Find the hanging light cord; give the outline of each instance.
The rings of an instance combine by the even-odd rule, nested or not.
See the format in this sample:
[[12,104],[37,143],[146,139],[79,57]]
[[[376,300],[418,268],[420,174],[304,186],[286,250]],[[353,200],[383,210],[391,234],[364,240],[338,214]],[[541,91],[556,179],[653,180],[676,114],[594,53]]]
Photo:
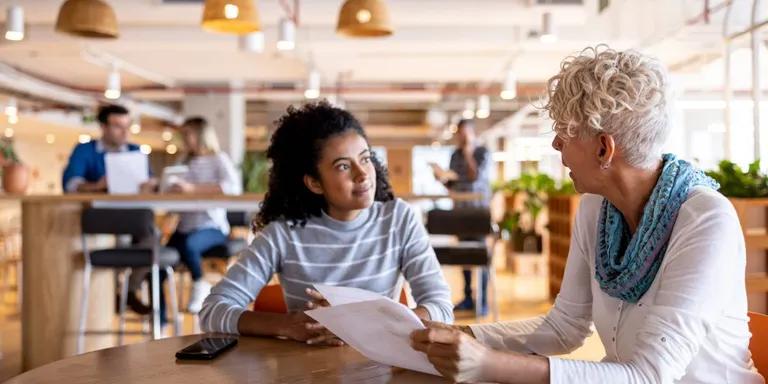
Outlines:
[[297,27],[299,26],[299,0],[293,0],[293,6],[289,5],[289,0],[280,0],[280,4],[288,17],[288,18],[292,20]]

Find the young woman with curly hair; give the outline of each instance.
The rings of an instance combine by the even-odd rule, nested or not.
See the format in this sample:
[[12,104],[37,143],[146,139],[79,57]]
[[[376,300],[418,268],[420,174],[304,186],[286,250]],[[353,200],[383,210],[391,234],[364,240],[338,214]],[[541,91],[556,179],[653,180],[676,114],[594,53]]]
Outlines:
[[[393,197],[385,169],[370,148],[366,135],[359,121],[348,112],[321,101],[298,108],[290,107],[285,115],[278,120],[267,154],[272,163],[269,176],[269,188],[255,222],[258,232],[257,237],[206,300],[200,315],[201,326],[204,331],[279,336],[311,344],[340,344],[339,340],[302,312],[308,306],[322,305],[322,297],[311,288],[314,283],[362,288],[396,299],[399,295],[404,277],[409,283],[418,306],[413,310],[420,318],[452,322],[450,293],[423,225],[406,203]],[[275,272],[279,276],[289,314],[255,313],[246,309]]]

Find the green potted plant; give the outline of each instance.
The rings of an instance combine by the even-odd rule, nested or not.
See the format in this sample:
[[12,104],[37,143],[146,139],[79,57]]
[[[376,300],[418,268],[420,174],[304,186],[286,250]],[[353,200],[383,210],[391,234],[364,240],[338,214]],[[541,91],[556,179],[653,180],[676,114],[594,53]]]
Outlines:
[[0,155],[2,155],[2,185],[5,192],[13,194],[21,194],[25,193],[28,186],[29,178],[29,172],[27,167],[21,163],[14,149],[12,139],[6,138],[0,141]]
[[268,186],[268,171],[269,163],[264,153],[258,152],[250,152],[246,154],[241,167],[243,176],[244,191],[251,193],[266,193]]
[[727,160],[723,160],[718,165],[718,169],[705,172],[720,184],[719,192],[728,197],[743,198],[749,198],[768,197],[768,175],[761,174],[760,169],[760,160],[755,161],[749,165],[747,171],[743,171],[737,164]]
[[[546,204],[548,194],[557,189],[555,181],[548,175],[536,172],[522,174],[519,179],[511,180],[497,187],[498,190],[502,190],[508,195],[508,207],[512,207],[515,195],[524,194],[523,210],[518,211],[508,208],[507,212],[499,225],[501,229],[508,233],[513,251],[520,252],[540,253],[542,249],[542,235],[536,232],[536,225]],[[521,227],[521,219],[525,215],[527,219],[527,225]]]

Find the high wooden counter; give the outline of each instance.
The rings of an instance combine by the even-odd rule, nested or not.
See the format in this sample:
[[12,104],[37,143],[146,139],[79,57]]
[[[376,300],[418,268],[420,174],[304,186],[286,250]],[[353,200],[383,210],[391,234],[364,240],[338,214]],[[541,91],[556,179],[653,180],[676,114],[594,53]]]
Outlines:
[[[182,203],[198,209],[217,207],[232,209],[257,208],[262,195],[225,196],[221,195],[198,196],[180,195],[141,195],[127,196],[82,194],[57,196],[3,196],[3,199],[20,199],[22,222],[23,297],[22,320],[22,369],[27,370],[75,354],[77,322],[81,305],[82,267],[80,216],[84,206],[108,206],[112,204],[123,204],[127,207],[139,207],[177,209]],[[112,346],[112,337],[108,332],[113,331],[114,299],[115,295],[113,274],[110,270],[94,269],[91,281],[87,327],[90,334],[88,338],[88,350]]]
[[[0,200],[15,200],[21,203],[22,228],[23,292],[22,325],[22,369],[25,371],[75,354],[78,314],[81,306],[82,266],[80,216],[84,206],[123,208],[146,208],[182,211],[222,208],[233,210],[257,210],[263,195],[247,194],[236,196],[214,195],[128,195],[74,194],[70,195],[12,196],[0,196]],[[114,279],[111,270],[94,269],[92,274],[87,325],[88,335],[86,349],[91,350],[112,346],[112,337],[114,313]],[[475,193],[445,196],[403,196],[407,200],[434,200],[446,198],[457,200],[477,200]]]

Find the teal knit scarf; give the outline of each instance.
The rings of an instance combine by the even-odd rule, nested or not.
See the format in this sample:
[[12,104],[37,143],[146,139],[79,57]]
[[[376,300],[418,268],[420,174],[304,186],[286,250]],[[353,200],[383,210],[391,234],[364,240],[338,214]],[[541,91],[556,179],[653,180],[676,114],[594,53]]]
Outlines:
[[719,184],[686,161],[678,159],[673,154],[664,154],[663,159],[663,170],[644,209],[640,223],[634,235],[631,234],[629,228],[620,211],[604,198],[599,218],[596,253],[596,269],[595,276],[602,290],[609,295],[628,302],[636,303],[651,286],[660,267],[679,210],[692,188],[700,185],[715,189],[719,188]]

